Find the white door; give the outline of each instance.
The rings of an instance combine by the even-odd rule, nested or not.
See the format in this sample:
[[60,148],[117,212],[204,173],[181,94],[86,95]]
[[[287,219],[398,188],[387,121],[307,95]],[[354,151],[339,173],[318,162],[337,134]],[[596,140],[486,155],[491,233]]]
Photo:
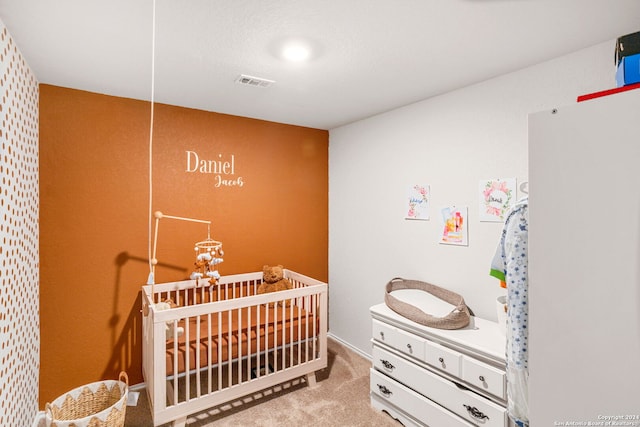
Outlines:
[[640,90],[633,90],[550,111],[533,114],[529,116],[529,320],[530,421],[532,426],[572,425],[567,423],[629,422],[640,427]]

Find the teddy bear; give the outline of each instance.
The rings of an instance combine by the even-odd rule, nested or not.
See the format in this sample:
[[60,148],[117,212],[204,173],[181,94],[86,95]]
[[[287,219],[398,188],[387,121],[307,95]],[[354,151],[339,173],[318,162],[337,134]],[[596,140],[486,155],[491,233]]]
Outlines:
[[[158,311],[166,310],[178,307],[172,299],[166,299],[155,304],[155,309]],[[165,333],[166,331],[166,340],[173,339],[174,335],[174,322],[169,320],[166,324]],[[179,326],[177,329],[177,336],[180,337],[184,331],[183,327]]]
[[[293,288],[292,283],[286,278],[284,276],[283,266],[281,265],[274,266],[264,265],[263,268],[263,281],[259,286],[257,290],[257,294],[261,294],[291,289]],[[288,307],[290,304],[290,300],[286,300],[284,305]],[[276,303],[270,303],[269,306],[274,307]],[[279,305],[282,305],[282,302],[278,302]]]

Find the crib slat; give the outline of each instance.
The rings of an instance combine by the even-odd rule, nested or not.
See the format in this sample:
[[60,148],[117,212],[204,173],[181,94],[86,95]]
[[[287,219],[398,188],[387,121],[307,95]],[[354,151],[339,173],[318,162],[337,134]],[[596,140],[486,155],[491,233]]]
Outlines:
[[278,322],[278,311],[277,306],[275,306],[273,311],[274,315],[274,320],[273,341],[272,345],[274,364],[273,362],[274,371],[278,373],[278,356],[277,351],[275,351],[277,347],[277,339],[278,339],[277,335],[278,327],[277,328]]
[[[247,329],[246,336],[247,334],[248,348],[248,354],[250,355],[252,351],[251,347],[252,333],[251,335],[252,315],[252,311],[250,307],[248,310]],[[247,380],[248,382],[251,378],[251,363],[247,363],[247,369],[246,374]]]
[[[313,337],[313,329],[314,313],[310,312],[312,304],[313,299],[313,295],[309,295],[306,299],[307,308],[306,321],[307,334]],[[313,342],[314,337],[312,340],[307,342],[305,348],[306,356],[307,360],[312,360],[315,358],[312,350]]]
[[[173,383],[173,400],[174,404],[178,402],[178,384],[177,380],[178,364],[178,358],[174,356],[173,365],[173,370],[174,374]],[[178,355],[178,348],[177,331],[174,326],[174,332],[173,347],[174,355]]]
[[[185,372],[189,373],[191,368],[190,365],[191,356],[190,355],[190,346],[185,344]],[[190,398],[190,375],[185,375],[185,383],[184,387],[185,397],[185,401],[189,402]],[[184,332],[185,336],[185,343],[190,343],[190,335],[189,318],[185,318],[185,330]]]
[[264,358],[264,364],[267,365],[268,361],[267,355],[270,348],[269,335],[270,313],[271,312],[267,309],[265,312],[265,320],[264,327],[265,331],[264,335],[265,337],[264,344],[264,348],[265,352],[264,353],[265,357]]
[[222,362],[222,348],[223,348],[222,344],[223,340],[222,331],[222,313],[221,311],[217,313],[218,315],[218,324],[217,341],[218,345],[217,346],[218,356],[217,361],[218,359],[217,368],[218,386],[218,390],[222,390],[222,382],[223,378],[222,365],[221,360]]
[[212,343],[213,345],[212,338],[212,327],[211,320],[212,318],[211,313],[208,313],[207,318],[207,331],[208,335],[207,344],[207,353],[208,361],[207,365],[208,393],[212,393]]
[[[232,362],[232,346],[233,340],[232,331],[230,327],[229,330],[227,334],[227,342],[228,356],[227,360]],[[232,383],[232,369],[228,369],[228,383],[230,387]],[[229,310],[228,313],[228,320],[229,324],[232,324],[232,311],[234,310]]]
[[201,379],[199,374],[201,363],[201,352],[199,348],[200,344],[201,319],[201,317],[199,314],[196,318],[196,347],[195,351],[197,372],[196,375],[196,397],[201,397]]
[[238,354],[236,365],[237,365],[237,373],[238,377],[237,382],[238,384],[242,383],[242,370],[241,366],[242,360],[242,345],[243,347],[242,331],[241,327],[242,323],[242,309],[238,309],[238,321],[239,329],[237,338]]
[[[282,332],[281,335],[283,347],[286,342],[286,333],[288,332],[288,328],[286,326],[286,300],[282,300],[281,313],[281,328]],[[285,363],[286,359],[285,354],[286,356],[286,351],[284,347],[281,354],[281,368],[282,370],[286,369]]]
[[[313,310],[312,319],[313,336],[316,337],[318,336],[317,314],[318,302],[318,294],[314,294],[312,297],[312,304],[311,309]],[[317,339],[312,340],[312,347],[313,351],[311,357],[315,358],[318,353],[317,344]]]
[[[297,350],[297,355],[296,359],[298,364],[301,363],[300,356],[300,338],[302,337],[301,332],[301,323],[302,322],[298,321],[297,329],[298,337],[298,343],[295,347],[296,352]],[[294,309],[297,313],[296,317],[297,319],[300,315],[300,309],[296,304],[296,308]],[[291,358],[293,362],[294,358],[294,349],[292,345]],[[305,338],[307,338],[306,335]]]
[[279,351],[280,355],[281,368],[282,370],[286,369],[286,361],[287,357],[286,350],[286,344],[290,341],[287,341],[287,335],[290,329],[287,325],[286,317],[287,315],[287,311],[289,310],[286,306],[286,300],[283,299],[281,309],[281,339],[282,343],[280,347],[282,351]]
[[260,339],[260,325],[262,325],[261,318],[262,310],[261,312],[260,307],[258,307],[258,315],[256,321],[256,351],[257,355],[256,360],[256,377],[260,378],[260,373],[258,367],[260,367],[260,358],[262,354],[262,339]]
[[309,334],[309,317],[308,302],[310,297],[306,295],[303,299],[303,301],[304,307],[308,307],[305,311],[305,336],[307,337],[307,341],[305,342],[304,349],[304,358],[305,362],[309,362],[309,354],[308,350],[309,346],[308,339],[310,335]]

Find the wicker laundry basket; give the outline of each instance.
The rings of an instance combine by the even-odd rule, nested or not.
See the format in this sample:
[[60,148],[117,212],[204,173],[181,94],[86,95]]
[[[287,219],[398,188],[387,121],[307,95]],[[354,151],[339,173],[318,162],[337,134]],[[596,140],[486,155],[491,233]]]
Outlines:
[[121,372],[118,380],[107,380],[93,383],[79,387],[57,398],[51,403],[47,403],[45,409],[46,425],[52,427],[124,427],[128,388],[128,377],[125,372]]

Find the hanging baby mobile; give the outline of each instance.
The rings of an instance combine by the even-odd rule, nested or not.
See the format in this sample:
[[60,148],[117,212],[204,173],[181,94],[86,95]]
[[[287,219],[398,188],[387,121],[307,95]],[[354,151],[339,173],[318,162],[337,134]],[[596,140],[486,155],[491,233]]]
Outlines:
[[197,287],[202,285],[205,280],[212,285],[217,284],[221,276],[218,270],[218,265],[223,262],[224,253],[221,242],[211,238],[210,231],[211,221],[166,215],[159,211],[154,212],[155,222],[155,229],[153,245],[153,255],[150,263],[151,269],[147,284],[155,285],[155,267],[158,262],[156,257],[159,225],[159,220],[163,218],[207,224],[207,239],[195,243],[195,270],[190,274],[190,279],[195,280]]
[[196,281],[196,286],[199,286],[200,279],[208,278],[210,284],[217,284],[221,276],[218,270],[218,265],[223,262],[223,257],[224,253],[221,242],[211,239],[208,231],[207,239],[196,243],[195,248],[196,256],[195,269],[191,274],[190,278]]

